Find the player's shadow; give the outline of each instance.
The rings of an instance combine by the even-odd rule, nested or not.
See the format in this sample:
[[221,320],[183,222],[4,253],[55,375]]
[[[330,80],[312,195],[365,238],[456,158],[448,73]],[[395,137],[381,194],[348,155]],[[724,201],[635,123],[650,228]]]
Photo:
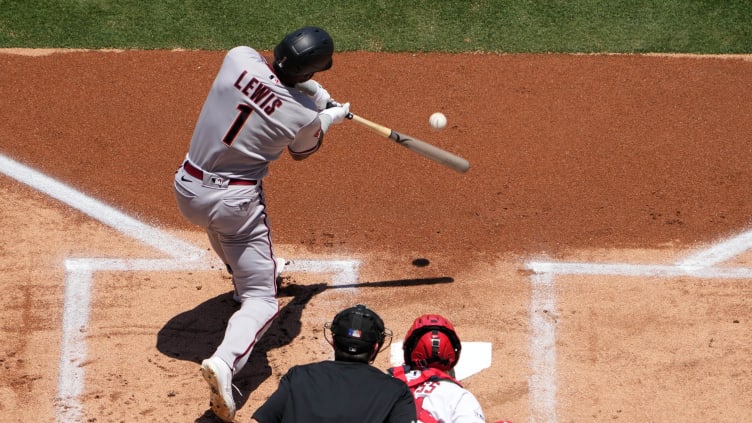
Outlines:
[[[281,308],[277,318],[254,348],[247,364],[232,381],[241,393],[234,392],[237,408],[242,408],[252,392],[272,374],[267,355],[269,351],[289,344],[300,334],[302,312],[313,296],[327,289],[335,289],[377,287],[399,287],[432,284],[450,283],[454,280],[448,277],[368,282],[334,286],[329,286],[324,283],[309,285],[285,284],[283,278],[279,278],[278,298],[293,297]],[[221,341],[229,318],[240,307],[232,298],[232,291],[210,299],[189,310],[179,314],[168,321],[157,335],[157,349],[168,357],[200,364],[202,360],[212,355]],[[220,422],[209,408],[195,423]],[[200,378],[200,373],[196,367],[196,376]],[[332,315],[339,310],[332,310]]]
[[[171,318],[157,334],[157,349],[166,356],[199,364],[204,359],[212,355],[222,340],[227,323],[232,314],[239,309],[239,304],[232,299],[232,291],[210,299],[189,310]],[[253,350],[246,366],[234,377],[233,382],[240,392],[235,395],[236,404],[239,409],[244,405],[252,391],[271,375],[271,368],[268,361],[267,351],[289,344],[300,333],[302,311],[313,296],[326,288],[325,283],[310,285],[299,285],[293,284],[278,287],[278,298],[294,297],[280,309],[279,314],[266,333],[256,345]],[[211,422],[218,421],[212,411],[209,410],[195,422]],[[200,377],[197,366],[197,377]]]

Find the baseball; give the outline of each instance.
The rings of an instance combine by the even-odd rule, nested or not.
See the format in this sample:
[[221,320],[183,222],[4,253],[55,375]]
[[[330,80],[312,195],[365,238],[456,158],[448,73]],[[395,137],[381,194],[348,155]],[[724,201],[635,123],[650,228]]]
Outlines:
[[430,126],[435,130],[440,130],[445,127],[447,123],[447,119],[444,114],[439,112],[435,112],[430,116],[429,121]]

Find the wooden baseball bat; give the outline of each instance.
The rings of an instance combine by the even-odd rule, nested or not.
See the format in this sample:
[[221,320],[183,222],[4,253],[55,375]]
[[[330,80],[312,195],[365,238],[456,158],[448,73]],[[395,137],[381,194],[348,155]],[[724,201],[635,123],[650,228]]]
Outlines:
[[[465,159],[428,143],[406,135],[381,125],[359,116],[349,113],[347,118],[364,126],[384,137],[392,140],[416,153],[450,168],[458,172],[463,173],[467,172],[470,167],[469,162]],[[311,96],[315,96],[320,87],[318,83],[312,80],[309,80],[304,82],[296,84],[296,88],[307,95]],[[335,104],[331,98],[327,104],[328,108]]]
[[353,121],[358,123],[368,128],[374,132],[386,138],[393,140],[398,144],[410,150],[427,158],[461,173],[465,173],[469,170],[470,166],[469,162],[465,159],[426,142],[409,136],[354,114],[350,113],[347,117]]

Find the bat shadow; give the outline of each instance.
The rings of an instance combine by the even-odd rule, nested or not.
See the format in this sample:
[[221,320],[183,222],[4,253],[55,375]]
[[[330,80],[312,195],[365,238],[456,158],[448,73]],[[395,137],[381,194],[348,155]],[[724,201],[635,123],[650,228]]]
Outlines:
[[[235,400],[238,409],[242,408],[252,392],[273,374],[267,355],[269,351],[289,345],[301,332],[301,316],[306,306],[314,296],[328,289],[394,287],[403,287],[454,282],[452,278],[446,277],[367,282],[343,285],[329,286],[325,283],[304,285],[286,282],[288,278],[279,277],[278,282],[278,298],[292,297],[280,310],[279,314],[266,333],[255,346],[245,367],[234,377],[233,382],[240,392],[235,392]],[[188,361],[198,364],[204,359],[211,356],[222,341],[228,320],[240,306],[232,298],[232,291],[209,299],[193,308],[183,312],[170,319],[158,332],[156,346],[161,353],[174,359]],[[208,408],[205,413],[195,421],[199,423],[220,422]],[[332,315],[338,311],[333,309]]]

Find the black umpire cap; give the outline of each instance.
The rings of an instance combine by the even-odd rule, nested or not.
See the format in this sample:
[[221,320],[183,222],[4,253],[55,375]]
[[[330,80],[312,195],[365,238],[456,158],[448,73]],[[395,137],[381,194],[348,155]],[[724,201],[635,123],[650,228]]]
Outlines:
[[377,344],[380,351],[385,339],[385,327],[383,321],[375,312],[364,305],[359,304],[341,311],[335,317],[330,326],[334,343],[339,349],[355,354],[373,351],[373,346]]

